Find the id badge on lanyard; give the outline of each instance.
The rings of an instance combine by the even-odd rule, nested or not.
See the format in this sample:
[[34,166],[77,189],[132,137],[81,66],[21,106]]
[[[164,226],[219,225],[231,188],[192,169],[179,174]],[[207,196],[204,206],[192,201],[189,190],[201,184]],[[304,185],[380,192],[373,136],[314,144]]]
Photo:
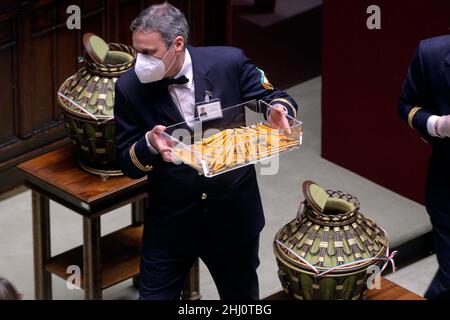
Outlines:
[[196,111],[199,121],[203,122],[207,122],[213,120],[218,119],[223,117],[220,99],[217,98],[209,100],[212,94],[210,91],[205,91],[205,102],[196,103]]

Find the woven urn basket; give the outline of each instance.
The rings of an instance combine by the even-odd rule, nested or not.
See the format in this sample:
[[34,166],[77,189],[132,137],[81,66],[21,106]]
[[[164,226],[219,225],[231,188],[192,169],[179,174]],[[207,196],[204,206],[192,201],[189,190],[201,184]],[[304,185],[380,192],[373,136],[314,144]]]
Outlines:
[[65,127],[71,139],[76,146],[78,161],[82,168],[91,173],[103,176],[112,176],[123,175],[117,163],[115,137],[114,106],[115,84],[119,76],[134,67],[136,55],[135,50],[131,47],[121,44],[112,43],[108,44],[102,39],[92,33],[88,33],[83,36],[83,41],[86,53],[85,65],[63,83],[58,91],[58,101],[63,113]]
[[358,200],[351,195],[338,191],[325,190],[315,183],[307,180],[303,185],[303,192],[305,199],[301,204],[296,218],[284,225],[275,236],[274,245],[274,251],[279,270],[278,275],[284,290],[294,298],[301,300],[355,300],[364,299],[368,288],[367,284],[370,276],[379,270],[377,274],[393,259],[389,257],[388,238],[384,230],[374,222],[360,213]]

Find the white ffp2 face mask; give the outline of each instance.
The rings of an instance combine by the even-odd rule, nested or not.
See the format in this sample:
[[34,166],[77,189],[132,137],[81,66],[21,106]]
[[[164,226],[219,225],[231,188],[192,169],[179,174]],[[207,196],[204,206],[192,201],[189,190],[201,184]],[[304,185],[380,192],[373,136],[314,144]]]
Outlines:
[[170,66],[166,72],[165,65],[163,61],[165,59],[173,45],[173,42],[162,59],[159,59],[150,55],[138,53],[135,66],[135,71],[138,78],[141,83],[149,83],[157,81],[162,80],[166,74],[171,68],[175,62],[176,56]]

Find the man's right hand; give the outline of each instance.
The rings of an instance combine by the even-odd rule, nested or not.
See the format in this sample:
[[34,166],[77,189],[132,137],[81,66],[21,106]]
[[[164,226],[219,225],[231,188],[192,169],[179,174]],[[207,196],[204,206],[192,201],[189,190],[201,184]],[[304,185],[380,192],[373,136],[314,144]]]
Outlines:
[[445,115],[447,116],[442,116],[437,120],[436,127],[436,132],[439,136],[446,137],[450,137],[450,115]]
[[169,139],[162,134],[166,129],[166,127],[161,125],[156,125],[153,129],[146,134],[148,140],[151,144],[161,155],[163,159],[167,162],[173,162],[172,149],[173,145]]

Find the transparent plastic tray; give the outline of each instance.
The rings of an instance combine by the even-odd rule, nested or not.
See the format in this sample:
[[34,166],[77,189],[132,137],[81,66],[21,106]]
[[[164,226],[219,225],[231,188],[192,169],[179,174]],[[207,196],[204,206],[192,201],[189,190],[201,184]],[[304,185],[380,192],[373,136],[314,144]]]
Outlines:
[[298,149],[302,143],[303,123],[287,114],[288,128],[278,128],[264,117],[270,105],[263,101],[252,100],[238,105],[222,109],[222,117],[208,122],[202,122],[200,117],[195,118],[190,124],[183,122],[167,127],[162,136],[167,144],[173,148],[172,156],[175,163],[185,163],[207,177],[211,177],[274,157],[286,152]]

